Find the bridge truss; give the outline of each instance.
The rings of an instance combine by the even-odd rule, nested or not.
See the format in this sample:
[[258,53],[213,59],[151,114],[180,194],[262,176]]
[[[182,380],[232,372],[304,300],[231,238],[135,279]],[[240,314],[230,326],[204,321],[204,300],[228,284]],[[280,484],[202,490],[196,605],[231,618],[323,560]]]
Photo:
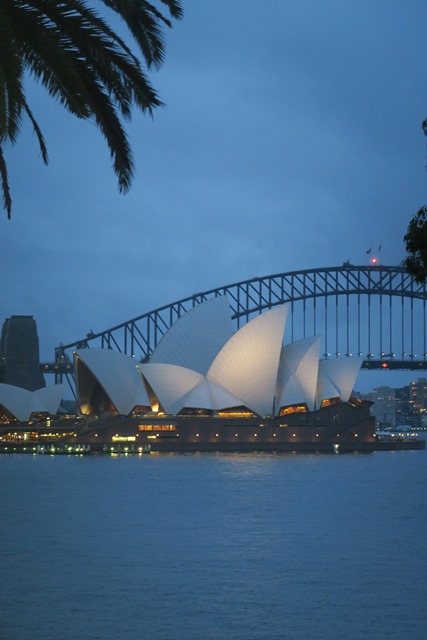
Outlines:
[[235,328],[239,328],[256,315],[279,304],[288,303],[290,308],[285,338],[285,343],[313,335],[322,336],[322,353],[324,358],[357,355],[364,356],[364,368],[427,369],[426,285],[417,283],[402,267],[370,266],[354,266],[346,263],[341,267],[322,268],[284,273],[247,280],[193,295],[151,311],[100,333],[91,333],[75,342],[55,348],[55,371],[57,381],[62,380],[62,375],[70,370],[71,351],[83,348],[98,347],[116,350],[143,361],[148,359],[161,338],[178,318],[197,305],[213,297],[227,295]]

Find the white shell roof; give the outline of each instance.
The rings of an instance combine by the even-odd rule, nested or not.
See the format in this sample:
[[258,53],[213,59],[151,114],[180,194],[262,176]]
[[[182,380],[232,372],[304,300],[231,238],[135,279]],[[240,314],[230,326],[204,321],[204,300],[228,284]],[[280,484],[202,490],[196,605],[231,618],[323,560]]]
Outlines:
[[302,386],[296,377],[292,376],[288,371],[280,378],[281,382],[279,388],[282,389],[282,393],[278,395],[279,400],[276,405],[276,414],[281,407],[291,405],[306,403],[306,397]]
[[[288,309],[287,305],[276,306],[256,317],[231,336],[228,300],[224,295],[210,300],[194,308],[174,324],[156,348],[149,363],[138,363],[134,359],[115,351],[100,349],[83,349],[76,354],[92,373],[121,414],[126,415],[137,405],[151,405],[143,380],[152,388],[164,410],[169,414],[176,414],[185,407],[219,410],[244,405],[260,416],[272,415],[276,399],[276,410],[283,406],[305,402],[311,412],[319,407],[323,399],[339,396],[344,402],[348,401],[363,360],[359,358],[328,359],[319,365],[321,337],[310,337],[282,347]],[[4,405],[21,420],[28,420],[31,410],[47,410],[40,407],[42,402],[49,406],[49,412],[60,400],[59,389],[50,391],[46,389],[31,393],[16,387]],[[40,408],[33,408],[38,402]]]
[[33,396],[40,402],[45,406],[50,415],[55,415],[58,411],[61,401],[63,398],[66,388],[65,384],[59,384],[46,387],[42,388],[33,392]]
[[242,400],[231,394],[206,378],[186,395],[182,400],[183,407],[208,409],[216,411],[223,409],[240,406],[244,404]]
[[278,408],[292,404],[303,402],[307,404],[309,410],[313,411],[315,407],[320,349],[320,337],[313,336],[291,343],[282,348],[280,368],[278,380]]
[[193,370],[172,364],[154,363],[150,363],[138,365],[141,372],[152,388],[162,406],[167,414],[176,414],[184,407],[183,402],[184,398],[190,391],[204,380],[204,376]]
[[335,397],[340,397],[343,402],[348,402],[356,380],[363,362],[363,358],[359,357],[346,357],[344,358],[335,358],[320,361],[317,392],[317,402],[319,407],[322,400]]
[[139,372],[135,359],[116,351],[104,349],[90,349],[78,350],[74,355],[81,359],[97,380],[111,400],[120,415],[128,415],[136,405],[150,406],[150,402]]
[[288,309],[287,305],[280,305],[256,317],[244,326],[228,340],[215,359],[210,368],[207,375],[208,379],[225,388],[232,394],[242,399],[242,403],[261,416],[272,415],[279,362]]
[[222,347],[232,335],[232,329],[229,303],[226,296],[218,296],[196,306],[177,320],[159,342],[150,359],[150,363],[174,364],[206,374],[214,358]]
[[215,410],[226,409],[226,408],[237,407],[241,406],[245,404],[241,399],[225,390],[221,386],[216,384],[211,381],[208,381],[213,399],[214,400]]
[[21,422],[27,422],[30,418],[32,411],[46,411],[46,407],[28,390],[16,386],[5,384],[0,384],[0,403]]

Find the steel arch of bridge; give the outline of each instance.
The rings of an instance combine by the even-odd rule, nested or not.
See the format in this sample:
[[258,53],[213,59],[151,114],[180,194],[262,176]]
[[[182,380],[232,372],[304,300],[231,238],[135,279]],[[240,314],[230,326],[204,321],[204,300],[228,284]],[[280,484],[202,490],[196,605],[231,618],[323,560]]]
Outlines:
[[364,367],[369,368],[384,366],[384,361],[395,368],[427,368],[426,300],[427,296],[426,285],[416,283],[403,267],[369,266],[354,266],[346,263],[342,266],[290,272],[252,279],[198,293],[149,312],[99,333],[90,333],[83,339],[55,348],[55,359],[58,366],[70,360],[68,352],[79,348],[98,347],[117,350],[142,360],[149,357],[161,338],[177,319],[192,308],[213,297],[227,295],[236,329],[240,327],[255,315],[278,304],[290,303],[290,314],[288,318],[287,339],[291,341],[311,335],[323,335],[322,357],[357,354],[365,356]]

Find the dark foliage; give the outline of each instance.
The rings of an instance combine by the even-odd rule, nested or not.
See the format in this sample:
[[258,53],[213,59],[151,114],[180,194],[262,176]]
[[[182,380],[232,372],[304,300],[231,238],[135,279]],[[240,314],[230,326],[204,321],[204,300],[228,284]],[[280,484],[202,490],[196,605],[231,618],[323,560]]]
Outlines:
[[407,255],[403,262],[403,264],[409,273],[413,275],[415,279],[418,283],[425,283],[427,276],[427,207],[422,207],[412,219],[409,224],[407,233],[404,237]]
[[[404,239],[407,255],[402,264],[418,283],[422,283],[426,282],[427,276],[427,207],[423,206],[411,220],[408,227],[407,232]],[[424,135],[427,136],[427,118],[422,124]]]

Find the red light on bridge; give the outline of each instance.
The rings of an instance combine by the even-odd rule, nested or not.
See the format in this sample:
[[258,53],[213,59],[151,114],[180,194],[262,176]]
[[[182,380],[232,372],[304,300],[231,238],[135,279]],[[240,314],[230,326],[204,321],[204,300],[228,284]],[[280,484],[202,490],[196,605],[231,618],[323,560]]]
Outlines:
[[370,261],[372,265],[376,265],[378,263],[378,259],[374,257],[370,259]]
[[385,362],[381,364],[382,368],[388,368],[388,363],[385,363]]

